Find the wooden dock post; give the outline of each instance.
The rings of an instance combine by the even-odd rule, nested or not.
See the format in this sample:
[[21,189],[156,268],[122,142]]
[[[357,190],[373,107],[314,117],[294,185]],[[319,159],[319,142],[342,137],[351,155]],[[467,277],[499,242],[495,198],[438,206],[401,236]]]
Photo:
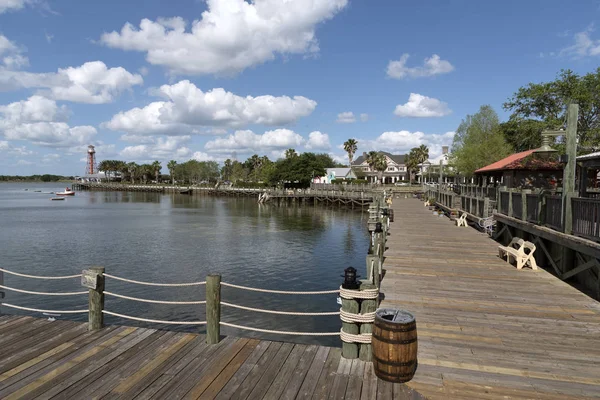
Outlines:
[[89,288],[89,302],[88,325],[88,331],[103,329],[103,319],[104,299],[105,279],[104,277],[105,267],[92,267],[87,270],[82,271],[82,276],[81,280],[82,286]]
[[[358,358],[359,354],[359,344],[357,343],[342,342],[342,357],[349,359],[354,359]],[[348,299],[342,298],[342,310],[350,313],[357,314],[359,313],[359,302],[355,299]],[[342,321],[342,330],[347,333],[356,335],[359,334],[359,327],[358,323],[350,323]]]
[[[367,277],[371,283],[373,283],[378,288],[380,284],[380,266],[381,261],[378,256],[373,254],[366,255],[366,263]],[[371,282],[371,274],[373,278]]]
[[[362,299],[360,306],[360,314],[365,314],[370,313],[376,311],[378,299]],[[360,343],[359,356],[360,360],[370,362],[372,359],[372,348],[371,343]],[[360,333],[372,333],[373,329],[373,323],[362,323],[360,326]],[[359,290],[363,291],[367,289],[374,289],[377,287],[375,285],[367,281],[361,281],[361,285]]]
[[206,337],[206,342],[209,344],[217,344],[220,340],[220,322],[221,284],[220,286],[221,279],[221,275],[217,274],[211,274],[207,276],[206,283],[206,318],[207,322]]

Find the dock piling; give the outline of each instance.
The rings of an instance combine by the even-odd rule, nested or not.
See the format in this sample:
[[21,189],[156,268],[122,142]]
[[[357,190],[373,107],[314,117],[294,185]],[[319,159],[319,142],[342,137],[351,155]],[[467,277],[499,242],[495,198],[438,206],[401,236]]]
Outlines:
[[89,297],[88,330],[97,330],[103,328],[104,291],[105,287],[105,279],[104,277],[105,267],[92,267],[87,270],[84,270],[82,274],[82,286],[89,288]]
[[206,318],[207,322],[206,335],[206,342],[209,344],[217,344],[220,340],[220,327],[221,295],[221,275],[217,274],[211,274],[207,276],[206,283]]

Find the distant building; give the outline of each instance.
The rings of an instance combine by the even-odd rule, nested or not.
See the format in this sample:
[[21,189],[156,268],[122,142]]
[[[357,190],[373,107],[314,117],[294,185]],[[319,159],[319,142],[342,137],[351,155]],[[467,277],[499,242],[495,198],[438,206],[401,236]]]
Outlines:
[[357,178],[355,172],[350,168],[326,168],[326,176],[314,178],[313,183],[324,183],[328,184],[334,181],[346,180],[353,179]]
[[[449,150],[449,146],[442,146],[442,154],[437,157],[428,160],[418,165],[419,172],[417,174],[417,179],[419,183],[430,181],[435,179],[436,184],[440,173],[440,169],[443,169],[448,166],[449,162],[450,155]],[[452,179],[446,170],[444,170],[444,174],[448,176],[444,176],[444,182],[447,182]]]
[[508,188],[522,188],[526,189],[537,188],[555,188],[562,180],[562,171],[563,167],[558,161],[545,159],[535,154],[538,149],[533,149],[522,152],[513,154],[503,159],[475,171],[475,178],[478,184],[483,185],[488,185],[492,184],[504,186]]
[[[387,168],[383,175],[383,183],[393,183],[408,180],[408,174],[405,163],[406,155],[396,155],[386,152],[378,152],[386,156]],[[370,182],[377,183],[379,172],[370,168],[366,160],[368,154],[364,153],[360,156],[352,163],[352,168],[358,176],[363,176]]]

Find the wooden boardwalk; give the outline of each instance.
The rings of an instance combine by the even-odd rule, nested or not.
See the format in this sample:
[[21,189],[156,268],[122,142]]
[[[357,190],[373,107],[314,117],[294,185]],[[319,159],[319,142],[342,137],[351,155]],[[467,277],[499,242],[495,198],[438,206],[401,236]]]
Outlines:
[[496,242],[472,228],[458,228],[447,218],[436,217],[416,199],[394,199],[395,222],[391,226],[384,266],[385,272],[381,290],[385,297],[381,307],[401,308],[413,312],[417,320],[419,342],[418,369],[415,377],[408,385],[431,399],[551,399],[600,398],[600,304],[543,270],[533,271],[529,269],[518,270],[498,258]]
[[342,359],[338,348],[227,337],[215,345],[206,345],[204,335],[141,328],[112,326],[91,332],[87,332],[87,324],[4,315],[0,317],[0,399],[130,399],[391,399],[423,399],[420,395],[404,385],[379,381],[373,373],[372,364],[359,361]]

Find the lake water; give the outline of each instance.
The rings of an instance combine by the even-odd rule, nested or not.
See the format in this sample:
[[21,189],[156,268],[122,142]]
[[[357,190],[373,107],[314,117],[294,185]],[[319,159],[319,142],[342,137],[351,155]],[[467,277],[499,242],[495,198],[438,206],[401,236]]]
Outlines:
[[[0,267],[17,272],[47,276],[77,274],[87,267],[97,265],[105,267],[107,273],[137,280],[166,283],[203,281],[208,273],[220,273],[224,282],[262,288],[300,291],[336,289],[342,280],[343,269],[351,265],[363,272],[368,243],[367,214],[355,211],[326,207],[258,205],[255,198],[220,198],[174,194],[107,192],[81,192],[62,201],[49,201],[53,195],[44,192],[62,191],[64,184],[25,183],[21,184],[0,184]],[[257,293],[222,287],[222,300],[251,307],[300,312],[337,311],[336,295],[292,296]],[[340,329],[339,316],[297,317],[263,314],[222,306],[222,321],[268,329],[331,332]],[[166,305],[142,303],[106,296],[105,310],[158,320],[205,320],[204,305]],[[135,285],[106,278],[106,290],[125,295],[152,299],[181,301],[204,300],[204,286],[165,288]],[[39,296],[7,292],[5,302],[33,308],[65,310],[87,308],[87,295],[64,297]],[[36,291],[82,291],[79,279],[50,281],[22,278],[4,274],[5,285]],[[338,345],[339,338],[316,338],[268,335],[222,327],[222,334],[278,340]],[[142,323],[106,316],[105,323],[166,328],[161,325]],[[204,327],[168,326],[172,329],[204,332]],[[74,314],[57,318],[85,320],[88,314]],[[35,314],[2,307],[2,313]]]

